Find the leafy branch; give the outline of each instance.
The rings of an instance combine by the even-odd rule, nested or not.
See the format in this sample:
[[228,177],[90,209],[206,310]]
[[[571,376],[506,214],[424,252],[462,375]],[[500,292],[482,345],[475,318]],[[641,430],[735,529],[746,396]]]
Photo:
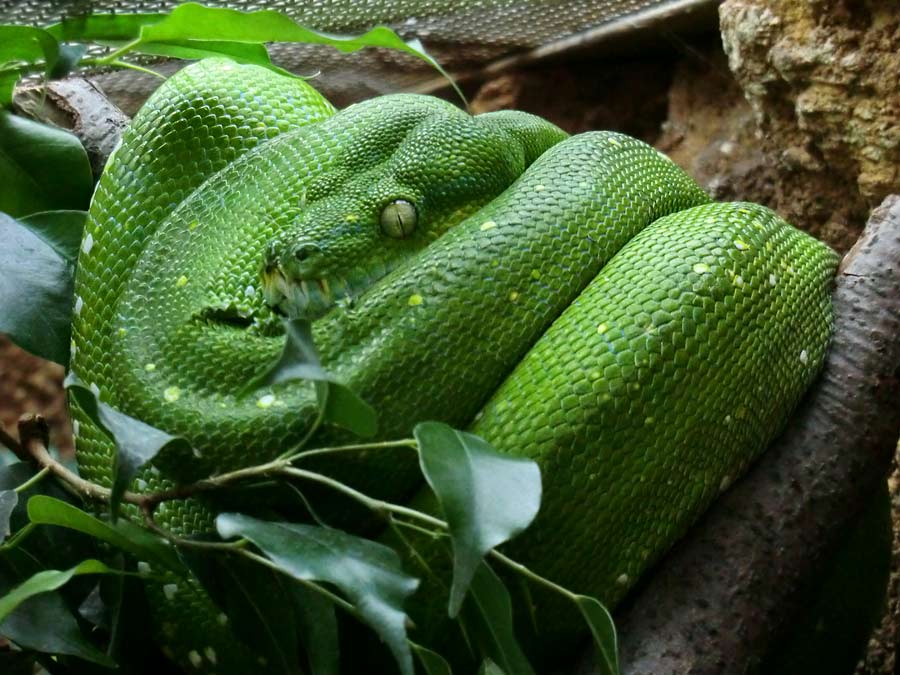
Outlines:
[[[288,17],[273,10],[243,11],[209,7],[189,2],[174,8],[170,13],[120,14],[96,14],[69,18],[45,28],[12,25],[0,26],[0,108],[11,105],[14,86],[24,76],[39,74],[45,77],[63,77],[79,67],[117,67],[134,69],[160,77],[155,71],[125,59],[138,54],[193,60],[213,56],[225,57],[240,63],[258,65],[288,76],[293,74],[271,63],[267,43],[282,42],[326,45],[343,52],[353,52],[365,47],[381,47],[400,51],[425,61],[448,79],[463,101],[462,93],[436,60],[427,53],[417,39],[405,41],[387,26],[376,26],[362,35],[350,36],[327,34],[301,26]],[[100,56],[86,56],[88,45],[107,47],[109,52]]]
[[[459,566],[455,569],[449,611],[452,617],[460,611],[463,595],[475,592],[488,579],[489,588],[501,584],[496,575],[480,568],[484,556],[529,580],[566,597],[582,611],[593,633],[609,672],[615,672],[615,635],[609,615],[596,600],[577,595],[494,549],[470,550],[480,531],[497,531],[498,518],[506,524],[507,538],[526,527],[536,513],[536,507],[514,515],[508,511],[509,501],[501,490],[495,507],[466,512],[459,510],[459,493],[473,490],[471,479],[460,488],[460,466],[467,462],[445,463],[454,450],[446,442],[452,437],[469,457],[465,473],[478,477],[478,464],[494,467],[499,460],[510,464],[504,474],[529,466],[515,490],[534,493],[539,501],[539,475],[529,462],[500,455],[478,438],[434,422],[417,425],[414,439],[368,443],[358,443],[293,452],[272,461],[207,478],[167,490],[139,493],[125,490],[120,501],[137,507],[143,516],[146,529],[179,548],[237,556],[287,576],[382,633],[404,672],[411,672],[410,653],[431,661],[441,657],[409,642],[405,632],[406,615],[396,605],[394,621],[386,624],[384,613],[366,614],[368,605],[351,602],[318,583],[324,580],[335,584],[349,597],[359,599],[360,588],[347,580],[329,578],[331,565],[319,565],[316,573],[303,572],[310,561],[308,547],[297,546],[297,537],[320,544],[325,536],[333,553],[376,547],[377,557],[390,556],[387,568],[407,581],[393,591],[403,597],[413,592],[418,582],[400,571],[399,557],[385,546],[332,529],[291,523],[263,521],[243,514],[220,514],[216,522],[221,541],[179,538],[156,523],[153,512],[162,503],[238,486],[247,481],[274,478],[315,482],[352,499],[393,524],[412,527],[434,540],[449,537],[456,558],[472,558],[475,562],[467,578],[459,579]],[[404,446],[418,452],[428,483],[434,487],[446,519],[405,506],[370,497],[330,477],[298,467],[297,463],[311,456]],[[114,494],[111,489],[83,479],[57,459],[47,450],[47,426],[40,417],[29,415],[20,420],[18,442],[4,432],[2,442],[40,467],[37,476],[52,475],[70,491],[110,508]],[[56,519],[52,504],[41,503],[36,512],[38,522],[72,526],[71,517]],[[525,660],[515,644],[498,645],[501,660],[510,664]],[[87,565],[77,573],[109,573],[104,566]],[[44,588],[40,583],[29,581],[29,588]],[[362,561],[372,566],[371,556],[361,556]],[[30,487],[39,479],[32,478],[21,488]],[[55,583],[64,576],[51,576]],[[224,541],[237,534],[237,540]],[[251,542],[259,551],[250,550]]]

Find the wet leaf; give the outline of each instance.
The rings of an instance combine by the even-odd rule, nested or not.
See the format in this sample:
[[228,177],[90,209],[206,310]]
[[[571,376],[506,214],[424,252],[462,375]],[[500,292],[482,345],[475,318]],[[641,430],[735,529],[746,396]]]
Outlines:
[[0,287],[0,332],[6,333],[17,345],[38,356],[66,365],[69,359],[73,292],[74,265],[62,257],[52,246],[26,226],[6,214],[0,213],[0,241],[4,242],[0,250],[0,278],[4,279]]
[[403,572],[398,554],[386,546],[333,529],[291,523],[263,521],[238,513],[226,513],[217,516],[216,523],[219,534],[226,539],[237,536],[245,537],[258,547],[283,572],[299,580],[330,583],[337,587],[356,608],[363,620],[381,637],[393,654],[403,675],[413,675],[412,655],[406,637],[407,616],[403,609],[404,600],[417,588],[418,581]]
[[113,483],[110,501],[110,516],[115,520],[122,495],[141,468],[156,457],[160,452],[168,448],[188,455],[191,450],[190,445],[185,439],[171,435],[123,413],[100,401],[95,393],[70,373],[65,380],[65,386],[80,407],[114,442],[116,449],[116,455],[113,467]]
[[45,570],[37,573],[11,590],[7,594],[0,598],[0,622],[7,617],[23,602],[36,595],[56,590],[71,580],[74,576],[86,574],[99,574],[116,573],[98,560],[89,559],[67,570]]
[[425,675],[453,675],[450,666],[444,658],[435,652],[416,644],[412,644],[413,650],[423,668]]
[[[66,655],[75,656],[105,666],[114,666],[112,659],[93,645],[82,633],[75,618],[58,592],[43,592],[24,601],[7,617],[0,624],[0,633],[21,648],[49,654]],[[4,600],[9,596],[4,596],[0,601]]]
[[414,434],[418,442],[422,472],[438,499],[449,527],[454,555],[453,577],[448,612],[452,618],[457,615],[475,571],[488,551],[515,536],[529,526],[538,512],[541,496],[540,472],[535,462],[499,453],[480,437],[453,429],[446,424],[435,422],[424,422],[415,427]]
[[74,264],[77,260],[87,215],[86,211],[59,210],[34,213],[19,219],[20,223],[42,239],[66,261]]
[[510,596],[503,583],[486,562],[481,562],[476,571],[472,581],[469,594],[466,599],[460,616],[467,633],[480,647],[481,651],[508,673],[519,675],[534,675],[534,671],[524,654],[514,634],[512,607]]
[[235,635],[267,661],[267,670],[273,674],[292,675],[300,671],[297,622],[291,601],[291,586],[298,585],[293,580],[248,560],[234,556],[221,556],[209,552],[184,549],[179,554],[209,594],[216,605],[227,617]]
[[119,520],[114,526],[102,521],[74,506],[48,496],[38,495],[28,500],[27,510],[30,521],[36,524],[54,525],[75,530],[110,544],[130,554],[137,560],[159,565],[169,570],[180,571],[183,567],[169,544],[153,533],[126,520]]
[[315,382],[318,403],[325,408],[324,421],[340,426],[360,436],[367,437],[374,435],[377,430],[377,417],[373,408],[323,368],[313,341],[310,322],[302,319],[284,321],[286,337],[284,348],[278,358],[271,366],[254,378],[242,389],[241,396],[262,387],[268,387],[292,381],[303,380]]
[[62,209],[85,210],[89,204],[93,188],[93,178],[88,157],[79,140],[71,133],[0,110],[0,210],[15,218],[38,212]]
[[577,607],[582,614],[590,629],[597,652],[596,666],[598,675],[618,675],[619,670],[616,629],[611,616],[606,608],[597,600],[588,596],[576,595],[575,600]]
[[296,583],[291,589],[300,633],[300,638],[305,650],[311,675],[338,675],[340,670],[338,625],[334,605],[321,595]]

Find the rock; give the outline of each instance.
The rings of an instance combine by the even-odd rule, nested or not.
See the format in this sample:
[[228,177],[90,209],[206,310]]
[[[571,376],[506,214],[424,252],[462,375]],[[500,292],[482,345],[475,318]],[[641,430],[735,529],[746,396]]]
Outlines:
[[894,0],[880,0],[864,3],[847,0],[726,0],[720,8],[722,38],[730,69],[740,85],[762,133],[759,143],[762,151],[779,158],[779,187],[772,196],[774,208],[844,251],[855,238],[869,209],[889,194],[900,190],[900,14]]

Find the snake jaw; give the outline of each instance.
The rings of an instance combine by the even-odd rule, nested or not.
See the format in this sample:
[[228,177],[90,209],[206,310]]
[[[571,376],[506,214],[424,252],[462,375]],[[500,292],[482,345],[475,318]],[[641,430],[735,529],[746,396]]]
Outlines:
[[322,316],[341,299],[349,295],[349,285],[343,280],[330,281],[324,278],[302,279],[289,279],[279,266],[267,266],[262,272],[262,284],[265,301],[269,306],[291,318],[304,318],[313,320]]

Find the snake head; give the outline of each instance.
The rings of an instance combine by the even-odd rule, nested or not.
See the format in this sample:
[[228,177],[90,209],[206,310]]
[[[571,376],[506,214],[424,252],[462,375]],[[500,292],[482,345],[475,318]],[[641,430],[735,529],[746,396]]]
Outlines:
[[435,239],[443,229],[439,223],[437,228],[420,227],[416,202],[418,197],[409,190],[390,189],[374,190],[368,185],[364,191],[347,189],[308,205],[297,214],[283,236],[267,245],[261,276],[266,302],[278,311],[293,318],[318,319],[339,300],[357,296],[409,256]]
[[[343,142],[332,165],[303,181],[298,207],[280,218],[277,234],[268,244],[260,273],[266,302],[278,312],[293,318],[317,319],[340,299],[357,296],[445,233],[451,227],[489,202],[513,182],[523,169],[524,151],[510,136],[446,103],[423,97],[385,97],[350,108],[327,121],[351,140]],[[400,124],[404,115],[409,116],[409,123]]]

